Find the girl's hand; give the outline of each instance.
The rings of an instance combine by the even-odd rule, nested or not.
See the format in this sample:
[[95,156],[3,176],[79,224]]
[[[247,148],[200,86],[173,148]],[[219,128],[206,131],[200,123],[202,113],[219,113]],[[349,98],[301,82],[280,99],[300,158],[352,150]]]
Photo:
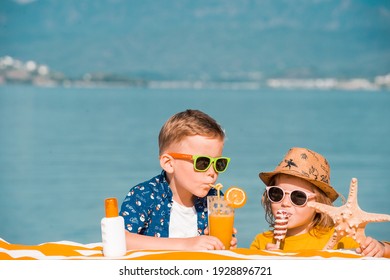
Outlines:
[[267,243],[265,249],[268,250],[279,250],[278,246],[276,244],[272,243]]
[[370,237],[367,237],[360,245],[360,247],[356,249],[356,252],[362,254],[363,256],[376,257],[384,257],[385,253],[385,245],[382,243]]

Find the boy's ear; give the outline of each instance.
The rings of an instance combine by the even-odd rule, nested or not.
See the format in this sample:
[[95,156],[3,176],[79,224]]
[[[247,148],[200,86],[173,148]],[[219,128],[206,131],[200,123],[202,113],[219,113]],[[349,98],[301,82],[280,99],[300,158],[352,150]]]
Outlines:
[[173,158],[169,155],[165,153],[160,156],[160,164],[161,168],[167,172],[168,173],[172,173],[174,168],[173,165]]

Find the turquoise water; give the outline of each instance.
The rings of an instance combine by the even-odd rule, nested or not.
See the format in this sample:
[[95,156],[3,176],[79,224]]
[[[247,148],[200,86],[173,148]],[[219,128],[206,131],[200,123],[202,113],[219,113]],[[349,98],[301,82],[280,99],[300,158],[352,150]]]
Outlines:
[[[390,163],[390,92],[295,91],[255,90],[187,90],[87,88],[42,88],[23,86],[1,86],[0,91],[0,237],[12,243],[34,244],[50,241],[68,240],[85,243],[100,242],[100,220],[104,214],[103,200],[107,197],[116,196],[121,203],[130,187],[159,173],[157,138],[159,129],[168,117],[177,112],[189,108],[201,109],[218,120],[226,130],[227,136],[224,153],[232,158],[228,171],[220,175],[219,180],[225,187],[235,185],[243,187],[249,195],[246,207],[237,210],[236,225],[240,247],[247,247],[257,233],[267,229],[259,199],[264,186],[258,178],[258,171],[271,171],[290,147],[295,146],[307,147],[322,153],[328,158],[332,168],[332,183],[343,195],[347,196],[351,177],[357,177],[359,181],[359,204],[364,211],[390,214],[390,178],[388,170]],[[390,223],[372,223],[367,226],[366,233],[378,239],[390,240]]]

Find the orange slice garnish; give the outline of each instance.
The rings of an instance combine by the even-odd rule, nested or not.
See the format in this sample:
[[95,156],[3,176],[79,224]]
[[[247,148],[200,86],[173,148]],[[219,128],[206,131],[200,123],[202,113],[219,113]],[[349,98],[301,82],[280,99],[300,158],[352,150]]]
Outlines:
[[225,193],[224,198],[231,207],[236,208],[240,208],[246,204],[247,197],[245,191],[242,189],[238,187],[233,186],[229,188],[228,188]]

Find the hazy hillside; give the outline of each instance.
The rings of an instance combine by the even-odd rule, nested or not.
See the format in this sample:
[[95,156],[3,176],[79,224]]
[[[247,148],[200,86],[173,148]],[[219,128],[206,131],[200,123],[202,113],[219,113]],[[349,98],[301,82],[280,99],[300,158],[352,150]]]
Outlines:
[[369,77],[390,73],[390,1],[365,0],[353,1],[318,0],[274,1],[252,1],[248,0],[226,1],[205,0],[137,1],[114,0],[90,1],[72,0],[68,1],[52,0],[7,0],[0,3],[0,56],[8,55],[24,60],[30,59],[49,65],[52,69],[63,72],[69,76],[77,76],[87,72],[104,72],[152,78],[186,79],[190,78],[237,79],[265,77],[281,76],[296,77]]

